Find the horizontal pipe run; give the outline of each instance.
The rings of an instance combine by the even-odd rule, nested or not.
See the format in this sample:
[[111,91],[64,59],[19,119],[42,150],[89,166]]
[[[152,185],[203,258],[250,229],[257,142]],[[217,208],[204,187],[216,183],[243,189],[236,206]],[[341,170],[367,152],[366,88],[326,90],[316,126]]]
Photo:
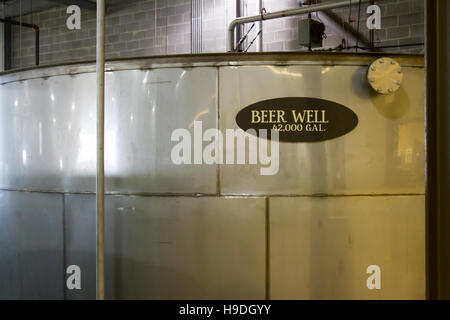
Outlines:
[[37,32],[39,31],[39,27],[35,24],[31,24],[22,22],[20,22],[13,20],[6,19],[0,18],[0,22],[12,25],[15,25],[25,27],[32,28]]
[[234,52],[235,48],[234,44],[235,40],[234,37],[235,29],[238,25],[243,24],[260,21],[280,18],[304,14],[339,8],[349,6],[352,4],[365,3],[369,2],[371,0],[348,0],[343,2],[333,3],[327,3],[310,6],[273,12],[266,13],[262,13],[258,15],[244,17],[238,18],[230,22],[228,29],[227,42],[227,52]]

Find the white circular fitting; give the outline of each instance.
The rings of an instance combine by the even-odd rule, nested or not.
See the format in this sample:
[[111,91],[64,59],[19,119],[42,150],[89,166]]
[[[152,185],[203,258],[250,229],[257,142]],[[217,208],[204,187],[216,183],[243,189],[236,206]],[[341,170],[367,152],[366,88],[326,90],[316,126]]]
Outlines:
[[397,91],[400,87],[402,83],[403,79],[403,74],[402,69],[399,63],[394,60],[390,58],[381,58],[374,61],[370,66],[367,74],[367,78],[370,85],[377,93],[387,95],[391,94]]

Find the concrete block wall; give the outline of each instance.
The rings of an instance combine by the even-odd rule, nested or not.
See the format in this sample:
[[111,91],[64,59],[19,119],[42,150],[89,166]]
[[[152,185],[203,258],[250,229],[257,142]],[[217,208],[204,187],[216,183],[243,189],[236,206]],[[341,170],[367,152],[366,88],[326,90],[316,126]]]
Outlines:
[[[191,0],[129,0],[113,6],[106,16],[106,59],[171,54],[191,53]],[[67,12],[63,6],[22,17],[22,21],[37,24],[41,30],[40,60],[42,65],[95,59],[95,38],[96,32],[95,11],[82,10],[81,30],[68,30],[66,26]],[[375,2],[380,6],[382,11],[382,29],[375,32],[376,46],[403,45],[413,43],[424,43],[424,0],[379,0]],[[203,0],[202,37],[202,52],[226,52],[226,32],[228,23],[235,18],[236,8],[236,0]],[[307,50],[297,44],[297,24],[300,17],[292,17],[269,21],[263,23],[264,51],[280,51]],[[34,65],[34,31],[29,29],[13,27],[13,68],[22,68]],[[339,28],[333,27],[325,19],[327,37],[324,42],[325,48],[336,47],[346,36]],[[267,12],[298,7],[299,0],[264,0],[264,6]],[[245,0],[244,5],[244,15],[253,15],[258,13],[258,0]],[[369,33],[366,27],[366,6],[362,5],[361,11],[360,31],[368,37]],[[423,52],[423,46],[416,47],[390,48],[385,51]],[[242,47],[247,48],[258,31],[257,24]],[[346,21],[349,15],[349,8],[335,11]],[[358,6],[353,6],[351,15],[355,20],[358,16]],[[248,51],[256,51],[259,43],[257,39]],[[356,28],[356,21],[351,24]]]
[[[113,6],[106,16],[105,27],[106,45],[105,50],[107,59],[181,53],[191,53],[191,0],[129,0]],[[66,26],[66,21],[69,16],[66,12],[66,7],[58,7],[53,9],[22,17],[22,21],[37,24],[41,30],[40,58],[42,64],[60,63],[95,59],[96,15],[94,11],[81,9],[81,30],[69,30]],[[19,68],[34,65],[34,30],[14,27],[13,32],[13,68]]]
[[236,18],[236,0],[203,0],[203,17],[202,21],[203,37],[202,46],[203,52],[226,52],[226,32],[229,22]]
[[[374,32],[375,47],[394,46],[400,46],[420,43],[424,43],[424,0],[380,0],[375,2],[381,8],[381,29]],[[383,51],[395,52],[398,51],[414,53],[424,53],[424,45],[418,45],[420,46],[389,48],[383,49]],[[367,5],[361,5],[361,9],[360,32],[369,38],[369,31],[366,26],[367,16]],[[336,10],[343,19],[348,20],[349,14],[349,9]],[[358,6],[353,6],[351,13],[351,17],[357,20],[358,14]],[[334,35],[338,34],[342,39],[343,35],[336,31]],[[356,30],[357,22],[351,24]]]
[[[424,42],[424,0],[376,0],[375,3],[381,8],[381,29],[375,31],[374,38],[375,42],[375,46],[389,46],[422,43]],[[264,38],[264,51],[279,51],[306,50],[305,48],[298,45],[298,20],[306,17],[306,15],[274,20],[264,22],[263,30]],[[324,41],[324,49],[333,48],[340,44],[343,38],[348,40],[349,45],[355,45],[344,33],[341,28],[338,29],[330,24],[328,20],[321,15],[317,18],[314,13],[312,18],[322,20],[326,26],[326,38]],[[298,7],[300,1],[296,0],[282,0],[284,1],[264,0],[264,7],[268,12]],[[334,9],[334,11],[346,22],[350,16],[356,21],[351,23],[352,27],[357,29],[357,22],[359,7],[356,5],[351,8]],[[367,16],[367,5],[361,4],[360,22],[359,31],[368,38],[370,33],[366,26]],[[424,46],[417,46],[413,47],[393,48],[383,49],[386,51],[398,51],[419,53],[423,52]],[[247,0],[247,14],[251,15],[258,14],[257,6],[258,0]],[[248,38],[253,39],[253,35],[258,31],[255,29]],[[330,2],[330,0],[318,0],[317,3]],[[255,50],[256,46],[254,46],[251,51]],[[339,0],[331,0],[337,2]]]

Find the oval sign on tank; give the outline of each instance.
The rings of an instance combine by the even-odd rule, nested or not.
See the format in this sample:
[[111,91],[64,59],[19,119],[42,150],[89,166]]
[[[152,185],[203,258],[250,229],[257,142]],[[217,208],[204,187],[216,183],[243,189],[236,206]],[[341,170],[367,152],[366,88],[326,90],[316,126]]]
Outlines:
[[236,117],[236,123],[243,130],[255,129],[248,133],[259,135],[259,129],[267,129],[267,135],[270,140],[270,130],[277,130],[279,133],[279,141],[284,142],[318,142],[333,139],[344,135],[352,131],[358,125],[358,117],[352,110],[340,104],[330,101],[316,98],[294,97],[287,97],[261,101],[246,107],[239,112]]

